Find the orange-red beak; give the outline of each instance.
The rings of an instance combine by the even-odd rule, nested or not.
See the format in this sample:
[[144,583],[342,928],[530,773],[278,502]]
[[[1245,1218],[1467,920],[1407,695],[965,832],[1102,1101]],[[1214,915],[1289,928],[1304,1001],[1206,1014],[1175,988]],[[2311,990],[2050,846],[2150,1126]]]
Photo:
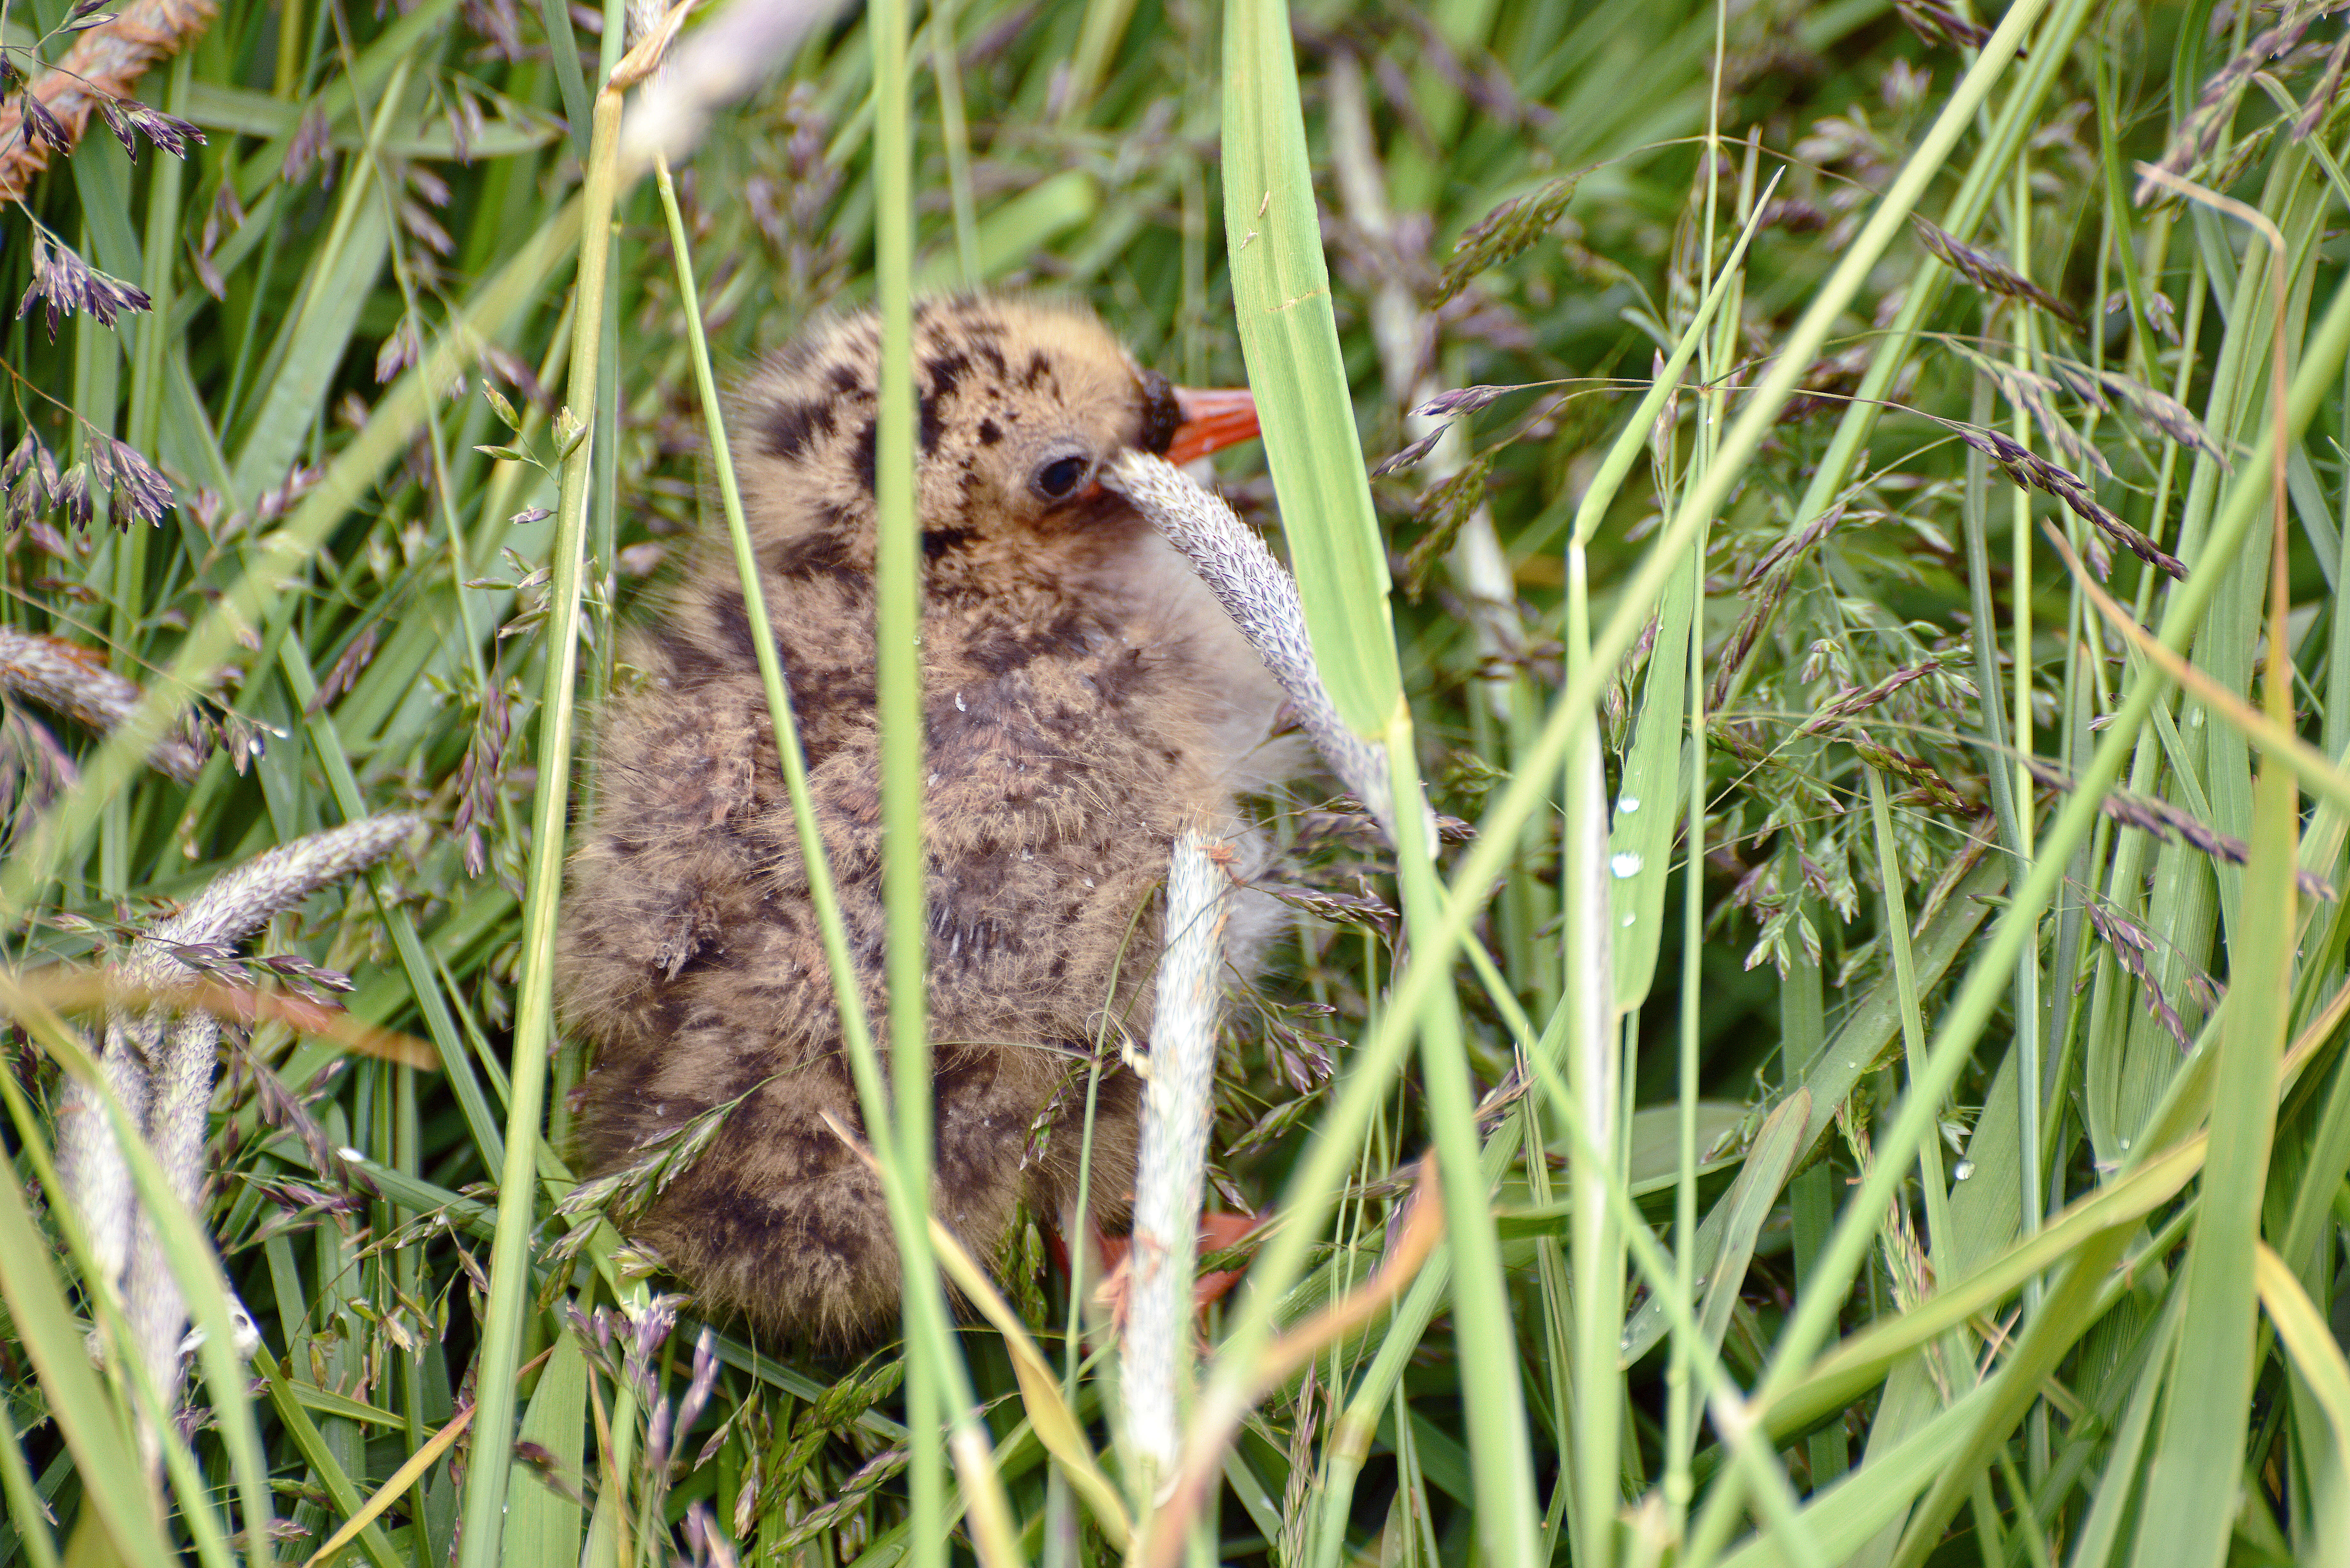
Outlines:
[[1226,447],[1259,436],[1260,427],[1253,394],[1246,389],[1201,389],[1176,387],[1172,392],[1182,417],[1164,458],[1179,466]]

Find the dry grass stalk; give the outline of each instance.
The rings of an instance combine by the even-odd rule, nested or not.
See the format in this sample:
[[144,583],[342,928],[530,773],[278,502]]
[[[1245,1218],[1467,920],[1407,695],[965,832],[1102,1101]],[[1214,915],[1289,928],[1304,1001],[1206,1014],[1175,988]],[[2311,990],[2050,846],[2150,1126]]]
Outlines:
[[[135,94],[138,83],[150,67],[192,41],[217,15],[213,0],[128,0],[109,21],[79,33],[58,62],[34,79],[26,91],[66,133],[68,147],[79,141],[92,115]],[[52,149],[45,135],[29,134],[21,96],[0,104],[0,199],[22,199],[33,177],[47,168]]]

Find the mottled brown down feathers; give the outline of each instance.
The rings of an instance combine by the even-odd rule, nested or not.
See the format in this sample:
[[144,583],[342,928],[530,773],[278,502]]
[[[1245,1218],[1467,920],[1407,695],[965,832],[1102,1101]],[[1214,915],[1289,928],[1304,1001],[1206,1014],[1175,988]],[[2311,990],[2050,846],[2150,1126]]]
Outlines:
[[[926,834],[937,1158],[932,1209],[981,1257],[995,1255],[1019,1203],[1057,1220],[1076,1195],[1086,1065],[1097,1040],[1145,1037],[1159,940],[1154,898],[1174,836],[1194,817],[1240,832],[1233,799],[1283,772],[1292,753],[1266,742],[1279,693],[1253,653],[1180,560],[1092,472],[1121,446],[1164,451],[1179,417],[1170,393],[1087,315],[1024,301],[980,298],[929,303],[917,311],[918,499],[925,556]],[[710,1147],[653,1204],[635,1231],[716,1311],[739,1314],[762,1334],[844,1344],[869,1337],[896,1313],[899,1267],[877,1180],[822,1120],[862,1127],[733,559],[723,536],[699,539],[664,619],[627,644],[622,660],[642,672],[601,714],[593,821],[574,860],[564,910],[558,996],[565,1027],[596,1045],[579,1105],[577,1153],[594,1174],[626,1167],[700,1113],[747,1094]],[[861,988],[879,1028],[883,932],[872,629],[877,322],[857,315],[818,326],[743,386],[730,412],[735,463]],[[1116,1223],[1131,1189],[1138,1085],[1117,1069],[1101,1081],[1090,1189],[1096,1217]],[[1043,1158],[1022,1168],[1032,1125],[1052,1106]]]

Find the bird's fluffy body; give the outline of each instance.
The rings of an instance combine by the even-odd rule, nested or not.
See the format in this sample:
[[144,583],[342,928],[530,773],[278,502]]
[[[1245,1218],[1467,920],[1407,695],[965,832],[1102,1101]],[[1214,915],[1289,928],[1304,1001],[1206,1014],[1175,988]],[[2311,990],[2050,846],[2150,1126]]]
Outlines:
[[[996,1251],[1020,1200],[1055,1219],[1076,1198],[1087,1061],[1098,1040],[1146,1035],[1159,938],[1153,898],[1174,836],[1192,820],[1239,832],[1235,798],[1287,770],[1295,753],[1268,740],[1280,693],[1254,653],[1180,559],[1120,500],[1091,485],[1093,468],[1124,446],[1164,451],[1179,417],[1165,380],[1140,370],[1091,316],[1023,301],[960,298],[920,306],[915,322],[919,512],[924,544],[925,827],[937,1151],[932,1209],[981,1257]],[[852,1343],[889,1321],[899,1296],[896,1253],[876,1179],[822,1119],[862,1127],[735,568],[723,536],[698,540],[663,624],[632,639],[623,658],[644,675],[601,715],[594,823],[572,865],[557,988],[564,1023],[598,1048],[579,1104],[578,1147],[590,1172],[626,1167],[700,1113],[745,1095],[711,1146],[655,1202],[635,1232],[712,1304],[773,1335]],[[873,617],[876,320],[857,315],[818,326],[746,383],[732,409],[734,462],[861,992],[880,1028],[883,929]],[[1116,1218],[1131,1186],[1138,1091],[1130,1074],[1112,1071],[1100,1085],[1091,1191],[1096,1216]],[[1022,1168],[1039,1117],[1050,1125],[1041,1158]]]

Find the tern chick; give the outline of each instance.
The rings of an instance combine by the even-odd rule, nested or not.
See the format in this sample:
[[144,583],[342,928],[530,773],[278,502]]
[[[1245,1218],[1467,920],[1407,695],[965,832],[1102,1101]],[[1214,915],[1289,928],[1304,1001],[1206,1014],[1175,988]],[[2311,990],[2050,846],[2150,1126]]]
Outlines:
[[[921,304],[914,317],[927,788],[924,808],[936,1158],[931,1208],[978,1257],[997,1252],[1022,1202],[1048,1222],[1069,1213],[1078,1188],[1087,1066],[1099,1042],[1146,1037],[1160,936],[1154,899],[1176,835],[1194,822],[1248,841],[1235,802],[1295,769],[1296,749],[1268,739],[1282,696],[1259,658],[1185,564],[1096,472],[1129,447],[1184,461],[1256,432],[1246,393],[1189,393],[1138,365],[1097,319],[1066,306],[983,296]],[[842,1346],[873,1337],[899,1302],[899,1262],[878,1180],[824,1120],[863,1128],[735,566],[721,535],[698,540],[662,622],[629,641],[622,659],[643,675],[601,714],[593,821],[571,866],[557,992],[565,1026],[597,1048],[579,1099],[577,1151],[590,1174],[630,1166],[700,1115],[740,1098],[712,1141],[651,1204],[633,1231],[715,1311],[738,1314],[763,1334]],[[862,996],[881,1031],[883,921],[874,669],[877,319],[857,314],[816,326],[748,380],[730,413],[739,483]],[[1116,1226],[1132,1185],[1138,1085],[1115,1066],[1101,1080],[1092,1140],[1091,1218]],[[1243,898],[1232,949],[1243,963],[1270,919]]]

